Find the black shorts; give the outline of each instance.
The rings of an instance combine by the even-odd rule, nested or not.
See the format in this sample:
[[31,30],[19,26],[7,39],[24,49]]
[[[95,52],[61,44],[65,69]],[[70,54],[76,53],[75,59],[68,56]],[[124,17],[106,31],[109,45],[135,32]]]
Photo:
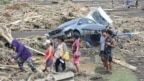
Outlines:
[[105,60],[109,62],[112,62],[112,55],[104,55]]
[[104,51],[100,51],[99,55],[100,57],[104,57]]

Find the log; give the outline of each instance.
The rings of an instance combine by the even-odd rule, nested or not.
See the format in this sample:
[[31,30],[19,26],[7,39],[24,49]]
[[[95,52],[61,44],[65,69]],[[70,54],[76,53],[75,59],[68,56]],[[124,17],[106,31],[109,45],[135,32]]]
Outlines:
[[115,59],[113,59],[113,63],[115,63],[125,67],[135,72],[139,72],[138,68],[127,63],[126,62]]
[[[9,34],[2,33],[1,35],[10,43],[12,43],[12,39],[13,40],[11,35]],[[26,46],[27,48],[40,54],[45,55],[44,53],[35,49],[28,46]]]
[[[4,65],[0,64],[0,68],[2,69],[13,68],[17,69],[19,67],[16,65]],[[29,68],[27,67],[29,66],[25,67],[23,68]]]
[[52,76],[54,80],[54,81],[65,80],[70,78],[74,78],[74,73],[72,72],[64,72],[66,73],[61,73],[54,75],[52,75]]
[[44,53],[35,49],[28,46],[26,46],[27,48],[38,53],[42,55],[46,55]]

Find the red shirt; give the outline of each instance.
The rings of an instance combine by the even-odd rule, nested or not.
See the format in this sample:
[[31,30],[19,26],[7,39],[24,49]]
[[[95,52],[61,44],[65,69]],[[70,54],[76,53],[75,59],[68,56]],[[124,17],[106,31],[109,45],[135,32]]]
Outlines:
[[[52,48],[47,48],[47,50],[45,52],[45,59],[46,57],[48,61],[49,60],[53,60],[54,56],[54,49]],[[48,58],[47,58],[48,56],[50,57]],[[50,54],[50,56],[48,55]]]

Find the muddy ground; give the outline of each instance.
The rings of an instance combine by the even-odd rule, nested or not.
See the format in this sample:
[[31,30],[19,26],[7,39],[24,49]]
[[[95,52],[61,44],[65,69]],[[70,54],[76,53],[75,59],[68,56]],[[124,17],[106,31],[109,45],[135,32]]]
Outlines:
[[[25,39],[21,39],[22,42],[36,49],[39,49],[40,51],[44,51],[45,47],[42,45],[43,41],[47,38],[42,38],[36,35],[44,36],[42,35],[46,33],[47,32],[39,31],[35,31],[23,32],[21,31],[26,31],[29,29],[46,29],[46,31],[49,31],[56,28],[60,23],[67,21],[74,18],[80,17],[86,15],[89,10],[99,6],[100,6],[105,9],[108,14],[110,15],[114,22],[114,25],[119,32],[119,33],[128,32],[135,32],[144,31],[144,15],[144,11],[142,10],[144,2],[143,0],[139,0],[140,2],[139,6],[138,8],[132,7],[129,9],[123,4],[123,0],[115,0],[113,6],[110,0],[103,0],[79,1],[73,0],[73,1],[77,7],[75,8],[71,2],[61,2],[57,4],[52,5],[50,1],[48,1],[47,5],[44,1],[39,5],[35,5],[40,3],[36,3],[32,5],[17,3],[13,5],[14,4],[6,5],[1,5],[1,14],[0,12],[1,19],[0,23],[6,23],[14,32],[13,34],[15,38],[27,38]],[[141,34],[134,35],[131,39],[127,37],[119,37],[122,43],[123,47],[123,49],[118,48],[120,47],[115,48],[114,55],[122,60],[125,60],[132,65],[137,66],[141,73],[138,73],[130,71],[130,70],[115,64],[114,63],[113,75],[107,75],[103,74],[103,70],[102,65],[98,56],[98,52],[99,47],[91,48],[82,48],[82,51],[81,49],[83,55],[81,59],[81,68],[82,72],[81,76],[77,76],[75,77],[75,81],[144,81],[144,53],[143,55],[144,40],[143,33],[139,33]],[[18,81],[24,79],[24,81],[26,81],[30,78],[29,76],[33,75],[32,79],[36,80],[37,78],[41,78],[46,77],[47,73],[45,74],[41,73],[37,73],[34,75],[30,72],[25,73],[27,74],[20,75],[16,75],[17,68],[1,68],[0,72],[1,76],[0,80],[9,81]],[[5,49],[2,42],[1,44],[1,51],[0,63],[6,65],[10,65],[14,64],[10,61],[11,57],[15,54],[12,50]],[[39,59],[40,56],[34,55],[35,56],[33,60],[35,61],[35,65],[39,68],[42,69],[44,64],[43,56]],[[26,17],[30,17],[31,16],[43,16],[39,19],[40,18],[27,19],[23,22],[16,22],[15,21],[23,19]],[[10,23],[10,27],[8,22],[14,22],[16,23]],[[134,5],[134,1],[133,0],[132,5]],[[5,76],[9,77],[8,80]],[[13,66],[17,67],[15,64]],[[58,12],[54,11],[58,10]],[[64,10],[62,9],[65,8]],[[43,12],[42,14],[40,13]],[[72,14],[70,13],[73,12]]]

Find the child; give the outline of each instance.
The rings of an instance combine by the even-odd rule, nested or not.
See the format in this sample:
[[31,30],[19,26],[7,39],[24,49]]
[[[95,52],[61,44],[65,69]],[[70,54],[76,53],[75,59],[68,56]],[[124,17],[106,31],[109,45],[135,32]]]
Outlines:
[[79,65],[80,51],[80,45],[79,36],[78,35],[74,35],[73,40],[74,38],[74,42],[72,46],[73,60],[73,62],[76,68],[77,72],[76,74],[80,74]]

